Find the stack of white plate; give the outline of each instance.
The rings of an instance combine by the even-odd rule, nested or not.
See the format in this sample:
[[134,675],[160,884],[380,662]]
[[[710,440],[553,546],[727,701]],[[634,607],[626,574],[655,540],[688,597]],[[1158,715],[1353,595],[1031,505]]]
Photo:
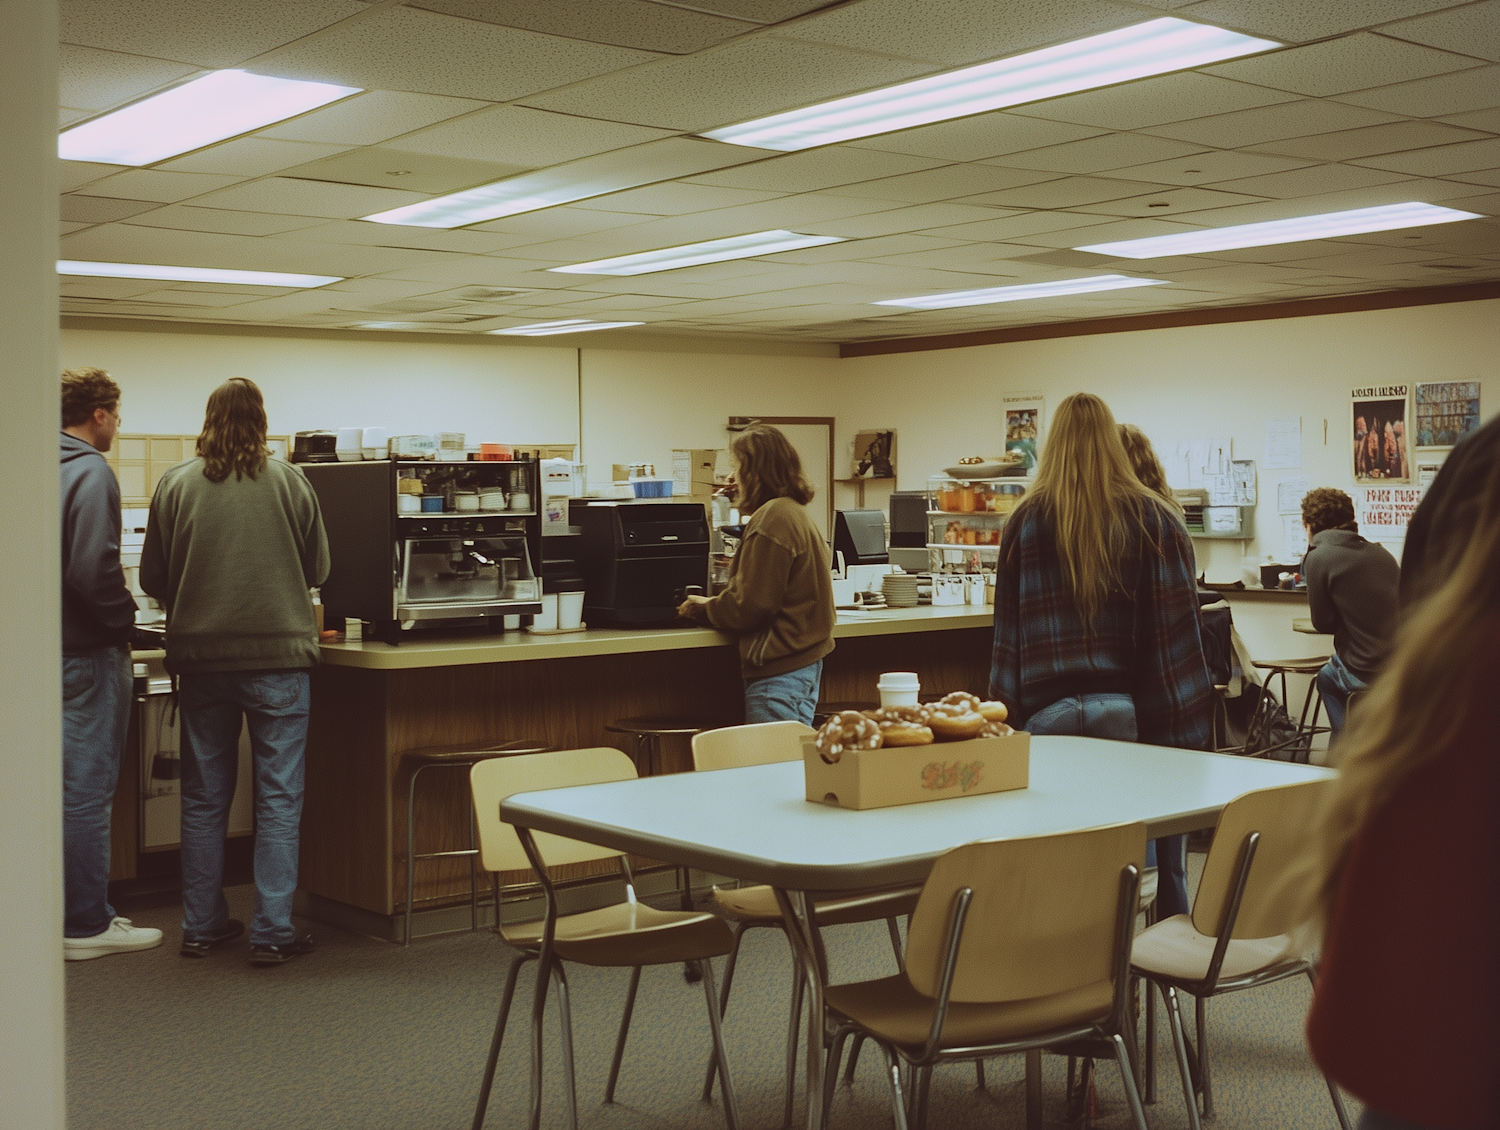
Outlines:
[[895,608],[915,607],[918,603],[918,580],[914,574],[888,574],[883,578],[882,589],[887,605]]

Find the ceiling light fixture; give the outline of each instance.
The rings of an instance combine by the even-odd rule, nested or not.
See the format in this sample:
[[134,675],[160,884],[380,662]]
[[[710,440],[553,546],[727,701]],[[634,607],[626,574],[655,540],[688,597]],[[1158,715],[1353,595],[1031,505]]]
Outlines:
[[1166,280],[1147,279],[1111,274],[1050,282],[941,293],[927,296],[879,301],[873,304],[921,309],[941,309],[1034,299],[1165,284]]
[[1188,255],[1297,242],[1482,218],[1478,214],[1417,202],[1395,204],[1271,221],[1078,247],[1074,250],[1121,258],[1146,259],[1179,255]]
[[270,77],[239,70],[222,70],[211,73],[67,130],[59,136],[59,157],[70,160],[144,166],[288,119],[361,92],[361,88]]
[[344,280],[343,276],[327,276],[265,271],[59,260],[56,268],[60,275],[190,282],[203,282],[297,288],[313,288]]
[[532,324],[504,329],[486,331],[491,334],[516,336],[535,337],[636,326],[645,323],[636,321],[600,322],[582,318]]
[[672,270],[690,266],[752,257],[846,241],[843,237],[806,235],[784,230],[771,230],[547,269],[551,272],[627,276]]
[[704,137],[745,146],[791,151],[885,133],[1205,65],[1279,47],[1280,43],[1171,17],[1165,17],[1071,42],[705,132]]

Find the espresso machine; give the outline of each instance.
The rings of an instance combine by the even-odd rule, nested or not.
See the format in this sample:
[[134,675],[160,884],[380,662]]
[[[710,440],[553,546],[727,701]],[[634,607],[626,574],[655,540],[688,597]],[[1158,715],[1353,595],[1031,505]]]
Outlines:
[[340,463],[308,463],[301,468],[317,494],[329,542],[332,570],[320,591],[327,617],[367,620],[372,637],[395,645],[418,631],[474,626],[501,632],[505,616],[541,612],[541,533],[535,460],[451,463],[416,460],[383,460]]
[[709,527],[702,501],[573,499],[570,508],[569,523],[580,529],[579,559],[585,581],[584,619],[593,627],[625,627],[677,623],[676,609],[691,586],[706,593],[709,573]]

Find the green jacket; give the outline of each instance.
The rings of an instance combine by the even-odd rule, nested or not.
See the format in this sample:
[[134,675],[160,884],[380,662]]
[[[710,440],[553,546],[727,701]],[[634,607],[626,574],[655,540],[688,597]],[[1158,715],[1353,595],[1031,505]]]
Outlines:
[[256,478],[231,476],[218,484],[206,478],[202,457],[175,466],[162,477],[153,497],[139,574],[142,589],[162,602],[167,611],[167,667],[172,673],[299,669],[317,665],[319,658],[315,618],[308,588],[322,584],[329,571],[329,551],[316,495],[298,467],[273,458]]

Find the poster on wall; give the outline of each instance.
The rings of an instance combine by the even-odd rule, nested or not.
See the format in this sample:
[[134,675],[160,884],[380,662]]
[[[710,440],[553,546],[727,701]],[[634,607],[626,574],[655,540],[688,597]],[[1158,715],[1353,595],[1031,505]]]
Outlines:
[[895,442],[896,434],[894,430],[880,431],[863,431],[856,433],[853,446],[854,460],[851,478],[861,478],[892,479],[896,477],[895,458]]
[[1019,393],[1002,396],[1004,416],[1004,448],[1011,461],[1019,461],[1029,474],[1035,472],[1039,455],[1039,439],[1042,426],[1044,399],[1041,393]]
[[1358,387],[1351,390],[1352,441],[1354,480],[1357,485],[1392,482],[1407,483],[1412,478],[1407,444],[1409,385],[1393,385]]
[[1354,493],[1355,517],[1360,535],[1372,541],[1400,541],[1404,539],[1409,521],[1424,492],[1419,485],[1392,485],[1388,486],[1369,486],[1357,488]]
[[1449,448],[1480,427],[1480,381],[1417,383],[1415,399],[1415,422],[1416,448]]

